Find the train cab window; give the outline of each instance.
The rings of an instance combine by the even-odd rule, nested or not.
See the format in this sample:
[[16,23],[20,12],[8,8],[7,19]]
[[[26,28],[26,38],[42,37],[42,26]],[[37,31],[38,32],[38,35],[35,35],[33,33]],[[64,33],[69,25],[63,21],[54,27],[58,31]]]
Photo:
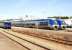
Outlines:
[[67,25],[66,24],[63,20],[62,23],[63,25]]
[[54,21],[54,25],[57,25],[57,21],[55,19]]

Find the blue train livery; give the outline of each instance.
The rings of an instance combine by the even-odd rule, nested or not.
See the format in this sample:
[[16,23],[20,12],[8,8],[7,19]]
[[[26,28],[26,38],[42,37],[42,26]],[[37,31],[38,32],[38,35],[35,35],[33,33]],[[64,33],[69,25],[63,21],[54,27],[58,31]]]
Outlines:
[[4,22],[4,29],[11,29],[11,22]]

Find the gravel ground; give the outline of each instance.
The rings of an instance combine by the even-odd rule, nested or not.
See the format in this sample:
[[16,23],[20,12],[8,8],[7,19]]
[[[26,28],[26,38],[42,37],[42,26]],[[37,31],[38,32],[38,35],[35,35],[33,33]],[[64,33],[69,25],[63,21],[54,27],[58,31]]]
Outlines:
[[27,28],[17,27],[13,27],[12,30],[18,32],[25,34],[26,34],[39,37],[44,38],[49,40],[50,39],[64,43],[71,44],[72,44],[72,32],[60,31],[47,30],[37,29],[31,28]]
[[11,40],[5,36],[1,33],[0,34],[0,50],[28,50],[17,43]]

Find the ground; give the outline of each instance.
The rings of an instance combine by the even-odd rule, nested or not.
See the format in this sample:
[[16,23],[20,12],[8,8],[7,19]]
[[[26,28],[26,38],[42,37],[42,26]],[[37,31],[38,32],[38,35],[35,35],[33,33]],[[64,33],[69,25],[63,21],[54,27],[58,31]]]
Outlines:
[[11,40],[5,36],[1,33],[0,34],[0,50],[26,50],[26,49],[17,43]]

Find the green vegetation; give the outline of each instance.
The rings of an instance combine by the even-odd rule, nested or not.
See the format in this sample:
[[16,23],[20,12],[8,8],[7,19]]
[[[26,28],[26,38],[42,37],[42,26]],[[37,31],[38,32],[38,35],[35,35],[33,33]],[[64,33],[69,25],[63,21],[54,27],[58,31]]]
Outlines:
[[70,18],[71,20],[72,16],[52,16],[54,17],[49,17],[47,18],[51,18],[62,19],[69,19]]

